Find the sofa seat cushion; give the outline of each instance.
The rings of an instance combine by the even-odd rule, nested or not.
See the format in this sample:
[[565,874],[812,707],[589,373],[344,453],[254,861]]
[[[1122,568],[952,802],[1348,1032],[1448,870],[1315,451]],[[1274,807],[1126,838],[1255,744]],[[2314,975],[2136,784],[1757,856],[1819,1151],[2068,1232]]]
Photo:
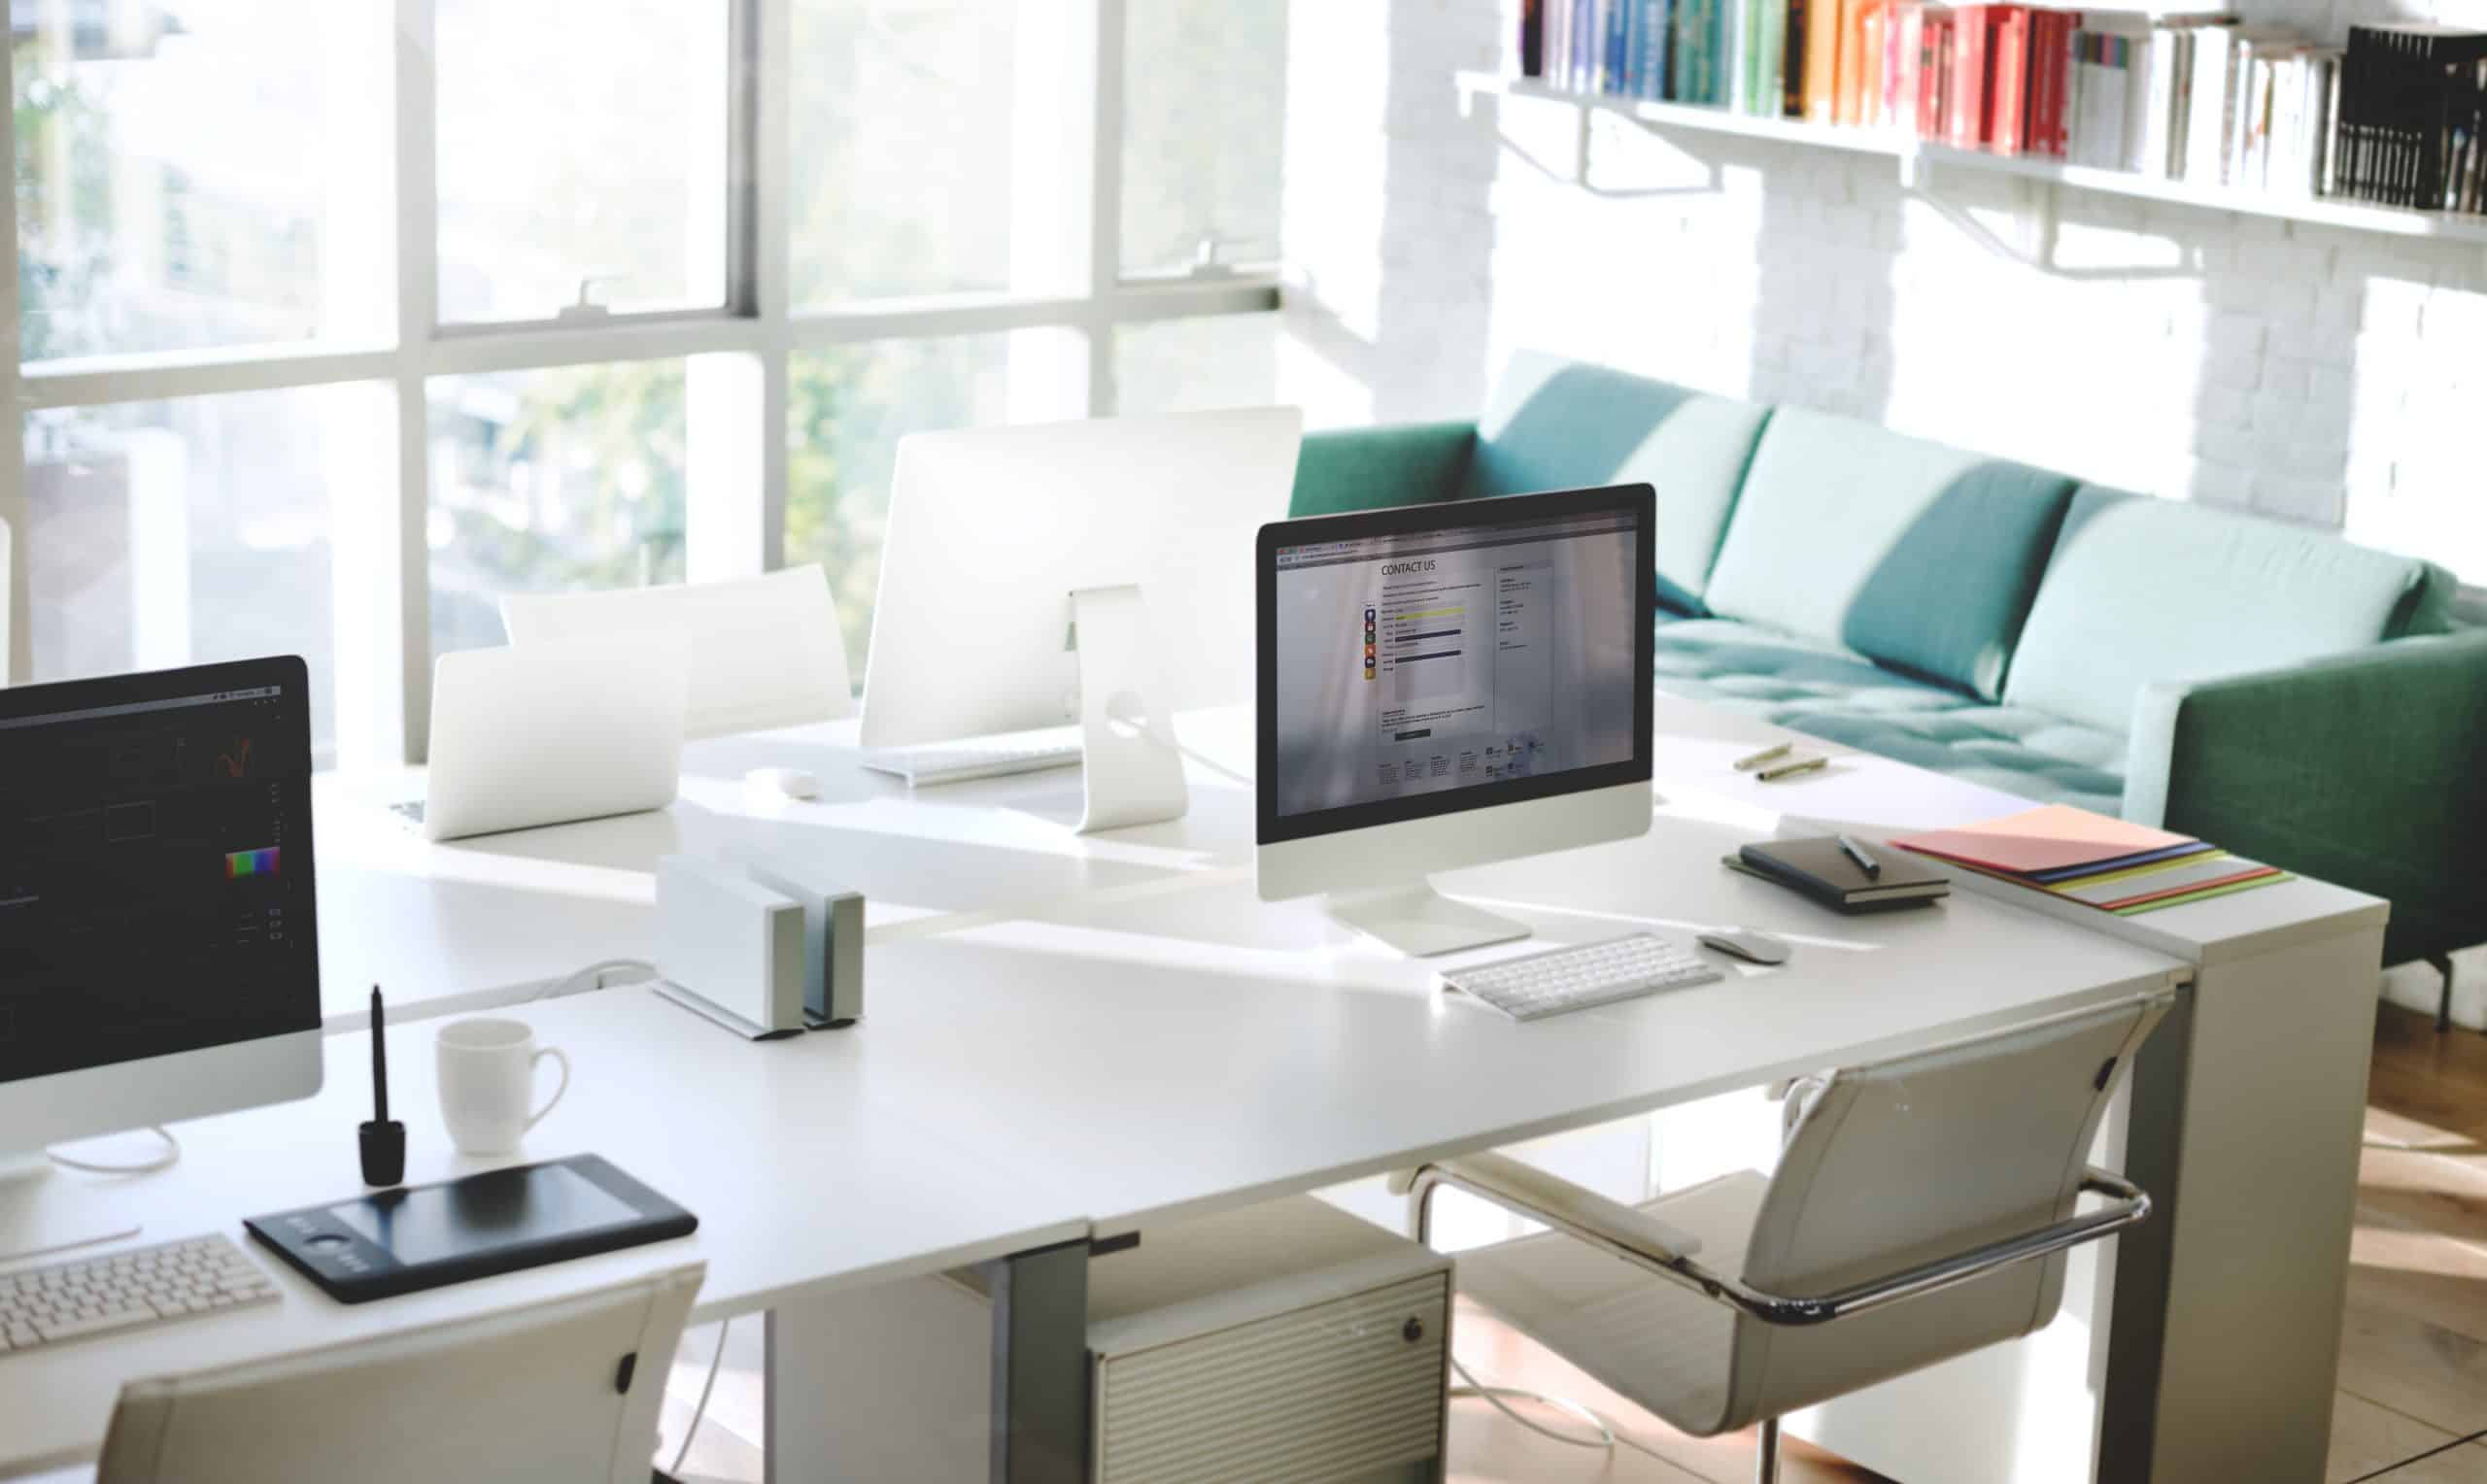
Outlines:
[[1654,640],[1654,684],[1665,693],[1753,715],[1802,732],[2036,801],[2069,803],[2112,816],[2120,813],[2126,766],[2127,734],[2073,723],[2027,708],[1994,705],[1907,677],[1834,645],[1715,618],[1661,624]]
[[1780,408],[1761,437],[1711,577],[1706,601],[1713,613],[1831,642],[1993,701],[2000,697],[2007,668],[2072,489],[2068,477],[1887,431],[1872,424],[1794,408]]
[[2154,682],[2188,682],[2287,667],[2313,658],[2368,647],[2411,625],[2413,609],[2425,607],[2440,577],[2423,561],[2359,547],[2327,533],[2211,508],[2085,486],[2071,503],[2013,662],[2006,699],[2100,727],[2127,728],[2144,686]]
[[1460,489],[1465,498],[1648,482],[1655,491],[1654,565],[1659,601],[1677,612],[1699,613],[1713,562],[1768,410],[1755,404],[1697,391],[1590,364],[1526,352],[1514,356],[1494,385]]

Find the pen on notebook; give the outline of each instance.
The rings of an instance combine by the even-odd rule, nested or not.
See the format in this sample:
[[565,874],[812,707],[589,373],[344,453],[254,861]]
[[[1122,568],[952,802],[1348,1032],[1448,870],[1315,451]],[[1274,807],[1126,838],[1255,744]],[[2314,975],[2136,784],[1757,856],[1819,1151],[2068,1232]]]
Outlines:
[[1785,756],[1792,750],[1792,742],[1784,742],[1738,759],[1732,764],[1736,771],[1750,771]]
[[1880,867],[1878,861],[1864,851],[1857,842],[1843,832],[1837,837],[1840,848],[1869,877],[1879,877]]
[[1759,781],[1768,782],[1824,767],[1828,760],[1826,757],[1816,756],[1764,768],[1755,775]]

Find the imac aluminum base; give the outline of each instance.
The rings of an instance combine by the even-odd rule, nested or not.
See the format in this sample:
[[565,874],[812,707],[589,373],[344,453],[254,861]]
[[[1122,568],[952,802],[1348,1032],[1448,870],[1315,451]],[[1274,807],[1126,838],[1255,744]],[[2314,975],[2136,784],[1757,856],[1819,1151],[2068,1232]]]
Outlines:
[[1527,926],[1443,895],[1421,879],[1411,885],[1377,892],[1328,894],[1322,901],[1328,916],[1412,957],[1431,957],[1527,938],[1532,930]]

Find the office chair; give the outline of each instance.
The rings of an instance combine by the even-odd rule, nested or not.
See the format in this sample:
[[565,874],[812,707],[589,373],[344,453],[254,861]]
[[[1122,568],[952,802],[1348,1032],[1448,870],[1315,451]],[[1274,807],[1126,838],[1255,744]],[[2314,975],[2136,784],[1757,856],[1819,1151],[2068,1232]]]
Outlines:
[[696,1264],[577,1296],[484,1317],[398,1332],[270,1361],[129,1382],[122,1388],[95,1475],[98,1484],[261,1484],[274,1480],[353,1480],[359,1484],[561,1480],[650,1484],[659,1403],[704,1265]]
[[[1499,1155],[1467,1156],[1424,1165],[1394,1182],[1410,1194],[1413,1235],[1426,1241],[1432,1193],[1451,1185],[1553,1230],[1460,1255],[1456,1284],[1476,1301],[1683,1432],[1702,1437],[1761,1424],[1758,1480],[1775,1481],[1781,1415],[2044,1327],[2061,1303],[2065,1251],[2145,1221],[2152,1203],[2141,1190],[2085,1163],[2115,1081],[2173,1000],[2163,994],[2069,1013],[1897,1059],[1801,1080],[1790,1094],[1789,1127],[1776,1173],[1736,1172],[1634,1208]],[[2104,1208],[2075,1214],[2083,1192],[2108,1197]]]

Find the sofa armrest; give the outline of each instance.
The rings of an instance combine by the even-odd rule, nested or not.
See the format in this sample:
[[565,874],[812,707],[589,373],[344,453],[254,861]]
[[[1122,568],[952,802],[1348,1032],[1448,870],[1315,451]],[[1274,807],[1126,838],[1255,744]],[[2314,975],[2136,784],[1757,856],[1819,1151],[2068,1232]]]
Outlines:
[[2399,640],[2290,668],[2200,682],[2148,686],[2133,716],[2125,817],[2198,836],[2247,857],[2387,898],[2394,904],[2385,960],[2395,963],[2487,937],[2487,633],[2476,631]]
[[1314,432],[1303,437],[1289,511],[1292,517],[1337,514],[1452,499],[1464,480],[1475,442],[1475,424],[1467,421]]

